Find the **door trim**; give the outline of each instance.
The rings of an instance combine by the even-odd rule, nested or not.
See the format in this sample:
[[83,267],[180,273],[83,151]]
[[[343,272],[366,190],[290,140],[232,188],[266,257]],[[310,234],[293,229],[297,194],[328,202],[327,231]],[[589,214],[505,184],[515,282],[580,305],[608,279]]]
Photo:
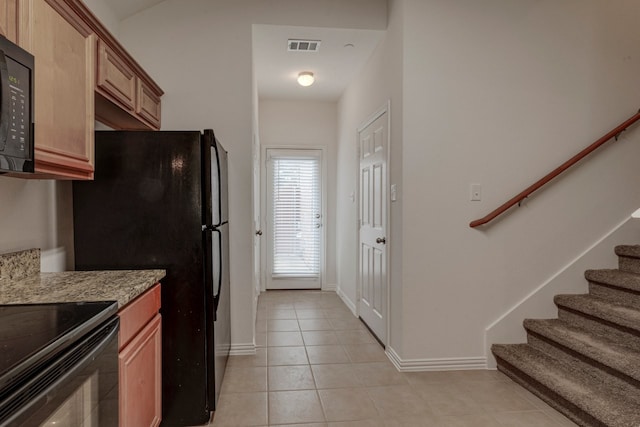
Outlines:
[[[386,286],[386,298],[385,303],[386,317],[385,321],[386,331],[386,337],[385,348],[390,347],[391,337],[390,308],[391,294],[390,290],[391,264],[391,246],[394,242],[391,234],[390,183],[391,170],[390,166],[391,152],[391,113],[390,108],[391,102],[389,98],[381,107],[363,121],[356,131],[356,145],[358,162],[356,166],[358,169],[356,185],[356,197],[358,201],[357,205],[358,213],[356,219],[356,259],[360,260],[361,255],[360,246],[360,215],[359,213],[361,208],[360,177],[359,169],[360,165],[360,152],[359,135],[363,131],[376,120],[386,113],[387,115],[387,148],[386,157],[387,169],[385,185],[387,191],[386,206],[386,222],[385,226],[387,239],[390,242],[385,253],[385,262],[387,263]],[[361,276],[359,270],[356,275],[356,316],[360,318],[360,301],[362,297],[362,289]]]
[[[267,150],[271,149],[286,150],[320,150],[322,158],[321,165],[321,196],[323,225],[322,228],[322,246],[320,254],[321,286],[322,291],[327,290],[326,275],[327,225],[326,227],[327,212],[327,146],[307,145],[302,146],[282,144],[261,145],[261,157],[260,161],[261,177],[261,192],[260,197],[261,225],[260,229],[264,231],[268,230],[267,200]],[[261,292],[266,292],[266,288],[268,268],[267,263],[267,238],[262,238],[260,242],[261,262]]]

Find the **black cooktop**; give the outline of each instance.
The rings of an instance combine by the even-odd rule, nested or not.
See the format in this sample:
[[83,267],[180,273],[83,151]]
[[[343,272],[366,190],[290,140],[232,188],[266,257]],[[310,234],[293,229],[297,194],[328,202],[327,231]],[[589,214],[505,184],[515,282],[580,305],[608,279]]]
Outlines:
[[117,313],[117,303],[113,301],[96,302],[40,304],[8,305],[0,305],[0,392],[6,389],[38,367],[57,356],[84,335]]

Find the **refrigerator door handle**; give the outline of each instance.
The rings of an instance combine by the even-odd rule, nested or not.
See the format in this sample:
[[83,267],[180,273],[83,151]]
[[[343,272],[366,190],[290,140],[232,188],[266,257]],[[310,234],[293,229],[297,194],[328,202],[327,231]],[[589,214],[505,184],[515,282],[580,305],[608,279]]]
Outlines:
[[218,233],[219,237],[218,242],[218,252],[219,256],[217,257],[218,265],[218,273],[219,271],[218,280],[218,285],[217,287],[218,291],[217,295],[214,295],[214,319],[217,319],[217,310],[219,303],[222,290],[222,280],[223,274],[222,267],[223,269],[222,248],[222,239],[223,237],[221,231],[213,227],[212,232]]

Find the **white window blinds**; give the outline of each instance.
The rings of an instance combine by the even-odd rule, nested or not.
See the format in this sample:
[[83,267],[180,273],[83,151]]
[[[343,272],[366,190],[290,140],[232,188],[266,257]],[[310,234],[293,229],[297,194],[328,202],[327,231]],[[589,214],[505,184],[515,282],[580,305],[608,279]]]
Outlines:
[[271,159],[272,183],[273,252],[272,277],[277,278],[317,278],[320,274],[320,247],[321,207],[320,156],[304,156],[273,155]]

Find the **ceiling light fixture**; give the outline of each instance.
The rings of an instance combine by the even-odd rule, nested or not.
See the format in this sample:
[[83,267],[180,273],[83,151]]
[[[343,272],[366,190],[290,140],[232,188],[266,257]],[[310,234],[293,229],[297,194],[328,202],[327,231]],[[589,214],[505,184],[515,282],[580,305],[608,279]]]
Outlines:
[[313,84],[315,80],[314,74],[313,73],[308,71],[303,71],[305,72],[300,72],[298,75],[297,81],[301,86],[305,87],[309,86]]

